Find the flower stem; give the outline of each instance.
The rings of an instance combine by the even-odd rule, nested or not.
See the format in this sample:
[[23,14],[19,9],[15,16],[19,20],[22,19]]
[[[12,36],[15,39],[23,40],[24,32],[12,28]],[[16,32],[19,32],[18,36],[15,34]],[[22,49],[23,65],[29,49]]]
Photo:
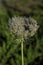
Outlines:
[[22,60],[22,65],[24,65],[24,59],[23,48],[23,37],[22,39],[21,48]]

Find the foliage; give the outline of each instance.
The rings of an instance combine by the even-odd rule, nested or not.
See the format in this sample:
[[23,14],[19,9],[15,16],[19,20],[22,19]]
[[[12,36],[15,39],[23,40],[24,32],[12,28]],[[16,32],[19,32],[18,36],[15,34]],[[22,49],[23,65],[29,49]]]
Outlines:
[[[35,0],[35,1],[34,3],[33,0],[30,0],[31,1],[29,2],[28,3],[29,0],[21,0],[22,1],[19,0],[17,4],[16,2],[16,9],[17,9],[15,13],[15,11],[13,8],[5,7],[4,4],[3,6],[1,2],[0,5],[0,65],[21,65],[21,44],[20,46],[21,41],[20,38],[15,35],[11,34],[13,35],[11,35],[8,29],[7,23],[10,16],[9,15],[13,16],[14,14],[18,16],[18,15],[22,16],[21,15],[25,16],[23,15],[28,16],[30,16],[37,20],[39,25],[40,25],[40,26],[37,32],[34,36],[30,38],[24,39],[25,40],[24,43],[24,57],[25,65],[41,65],[39,64],[43,63],[43,23],[42,25],[43,21],[43,5],[42,0],[37,1],[39,0]],[[30,3],[30,4],[29,8],[28,5]],[[28,4],[25,3],[27,2]],[[32,1],[33,3],[32,5]],[[22,9],[21,7],[22,5]]]

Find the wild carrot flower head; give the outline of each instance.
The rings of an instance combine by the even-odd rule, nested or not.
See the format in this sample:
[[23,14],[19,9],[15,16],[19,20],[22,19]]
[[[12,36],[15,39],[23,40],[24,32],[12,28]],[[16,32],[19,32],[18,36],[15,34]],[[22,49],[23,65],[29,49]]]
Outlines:
[[29,36],[33,36],[36,32],[39,27],[37,24],[37,21],[32,18],[21,17],[17,16],[19,17],[14,16],[14,17],[11,18],[13,19],[9,19],[8,23],[10,32],[16,34],[18,36],[22,36],[26,37]]

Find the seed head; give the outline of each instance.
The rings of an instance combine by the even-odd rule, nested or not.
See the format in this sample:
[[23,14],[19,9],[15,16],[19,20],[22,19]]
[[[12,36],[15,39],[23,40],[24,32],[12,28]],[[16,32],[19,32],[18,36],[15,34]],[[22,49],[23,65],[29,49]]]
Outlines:
[[15,34],[18,36],[22,36],[26,37],[29,36],[33,36],[36,32],[39,27],[37,24],[37,21],[30,17],[29,18],[23,17],[21,17],[17,16],[19,17],[14,16],[14,18],[13,16],[11,20],[10,18],[8,22],[10,33],[14,33]]

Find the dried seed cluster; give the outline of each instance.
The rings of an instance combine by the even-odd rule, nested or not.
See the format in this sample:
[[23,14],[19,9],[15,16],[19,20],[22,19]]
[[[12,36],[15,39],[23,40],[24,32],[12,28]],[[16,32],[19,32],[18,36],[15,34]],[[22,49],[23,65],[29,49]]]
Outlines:
[[29,35],[29,36],[33,36],[36,32],[39,27],[37,24],[37,21],[30,17],[29,18],[23,17],[21,17],[17,16],[19,17],[14,16],[14,17],[11,18],[13,19],[9,19],[8,23],[10,32],[13,33],[18,34],[16,35],[20,36],[18,35],[26,37]]

